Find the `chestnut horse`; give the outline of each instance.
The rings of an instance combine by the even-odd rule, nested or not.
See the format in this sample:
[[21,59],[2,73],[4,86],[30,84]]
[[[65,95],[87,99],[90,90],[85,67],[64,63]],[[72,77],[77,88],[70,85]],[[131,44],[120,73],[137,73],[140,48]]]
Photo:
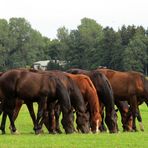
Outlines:
[[[88,76],[89,76],[95,87],[97,91],[97,94],[99,98],[99,101],[102,107],[102,109],[103,111],[103,109],[105,105],[106,116],[105,120],[107,125],[110,132],[111,133],[116,133],[118,130],[117,120],[117,116],[114,105],[114,99],[112,89],[110,83],[106,77],[101,73],[95,70],[91,71],[88,71],[80,69],[72,68],[74,69],[70,69],[66,71],[73,74],[84,74]],[[101,130],[104,131],[105,129],[105,128],[103,120],[102,119],[102,123]],[[102,111],[102,117],[104,114],[104,112]]]
[[77,84],[83,96],[86,103],[88,103],[88,107],[90,114],[90,123],[92,132],[97,132],[101,124],[102,118],[100,112],[101,111],[100,106],[98,99],[97,93],[95,88],[92,82],[88,76],[80,74],[76,75],[68,73],[64,73],[68,76],[74,80]]
[[[129,114],[131,110],[131,112],[133,117],[133,127],[135,131],[137,130],[136,127],[135,118],[136,116],[140,124],[140,128],[143,132],[142,118],[141,118],[138,106],[138,102],[141,102],[141,104],[144,100],[147,104],[148,102],[148,81],[142,73],[132,71],[130,72],[122,72],[109,69],[104,68],[102,69],[96,69],[100,72],[106,75],[106,76],[109,80],[113,89],[115,100],[115,101],[124,100],[128,101],[129,105],[130,105],[130,109]],[[127,119],[128,121],[128,116]]]
[[73,125],[73,119],[70,100],[68,93],[63,85],[60,80],[52,76],[48,76],[36,73],[30,72],[26,70],[18,70],[14,69],[16,70],[10,70],[4,73],[0,78],[0,98],[3,103],[3,115],[2,119],[1,128],[3,135],[5,132],[5,125],[7,114],[9,117],[12,129],[13,133],[14,131],[15,133],[16,129],[13,118],[13,111],[15,107],[17,97],[18,98],[20,98],[24,100],[27,105],[31,102],[38,102],[38,111],[37,116],[36,123],[34,128],[36,133],[38,134],[39,130],[41,129],[41,125],[40,120],[43,121],[43,115],[45,114],[46,108],[46,103],[54,101],[56,99],[58,99],[60,103],[62,108],[63,116],[62,123],[66,133],[72,133],[74,128]]

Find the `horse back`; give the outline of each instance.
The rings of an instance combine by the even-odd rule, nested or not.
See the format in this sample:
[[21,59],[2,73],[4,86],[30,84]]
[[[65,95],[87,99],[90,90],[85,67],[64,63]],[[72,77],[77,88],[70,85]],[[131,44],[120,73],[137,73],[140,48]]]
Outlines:
[[107,69],[99,69],[100,72],[104,73],[109,80],[113,89],[114,94],[117,96],[124,97],[134,95],[139,95],[143,93],[144,89],[144,84],[142,80],[143,75],[141,73],[132,71],[130,72],[123,72]]
[[35,73],[23,70],[23,71],[21,70],[20,78],[19,79],[17,84],[16,91],[19,97],[24,98],[35,98],[43,96],[47,96],[49,90],[49,86],[48,82],[49,80],[47,76],[45,76],[42,74]]

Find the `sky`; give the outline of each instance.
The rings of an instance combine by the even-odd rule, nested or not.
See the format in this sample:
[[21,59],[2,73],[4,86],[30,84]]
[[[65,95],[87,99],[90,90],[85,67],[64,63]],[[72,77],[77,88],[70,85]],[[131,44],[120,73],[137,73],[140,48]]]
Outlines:
[[23,17],[31,24],[32,28],[40,32],[44,36],[46,36],[52,39],[56,38],[57,29],[64,26],[69,30],[76,29],[81,23],[81,19],[85,17],[93,19],[99,24],[105,27],[107,26],[112,27],[116,30],[123,25],[133,25],[137,26],[141,25],[147,29],[148,27],[148,0],[0,0],[0,19],[4,19],[8,20],[13,17]]

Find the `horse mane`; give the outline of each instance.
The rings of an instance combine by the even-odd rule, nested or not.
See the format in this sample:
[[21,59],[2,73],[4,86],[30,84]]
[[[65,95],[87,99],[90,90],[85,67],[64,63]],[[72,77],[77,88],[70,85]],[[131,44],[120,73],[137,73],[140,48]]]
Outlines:
[[88,75],[89,71],[77,68],[70,68],[72,69],[68,69],[66,72],[74,74],[83,74],[81,73],[86,74]]

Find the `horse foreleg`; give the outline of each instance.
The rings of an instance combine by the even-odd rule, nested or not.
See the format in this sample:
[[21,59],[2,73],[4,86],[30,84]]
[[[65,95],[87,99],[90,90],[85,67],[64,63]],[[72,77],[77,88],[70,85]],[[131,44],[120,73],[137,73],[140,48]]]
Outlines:
[[106,132],[107,130],[106,126],[105,128],[104,119],[104,110],[102,113],[102,121],[100,126],[99,129],[101,132]]
[[142,123],[142,119],[139,108],[138,107],[138,112],[137,119],[139,123],[140,129],[142,131],[144,131],[144,127]]
[[[13,121],[15,121],[18,116],[20,110],[22,105],[23,105],[23,100],[21,100],[17,99],[16,101],[15,108],[13,112]],[[13,133],[12,127],[10,123],[9,129],[11,130],[11,133]]]
[[13,112],[12,112],[8,113],[8,114],[11,126],[11,134],[17,134],[17,132],[15,131],[17,131],[14,123],[13,116]]
[[132,113],[133,117],[133,127],[132,125],[133,129],[133,130],[137,131],[136,125],[136,121],[135,118],[138,117],[138,105],[136,96],[134,96],[130,98],[130,109]]
[[46,114],[45,115],[44,125],[45,125],[48,130],[48,132],[52,134],[56,134],[55,127],[55,118],[54,111],[55,103],[51,102],[53,103],[48,102],[47,106],[47,110],[48,110]]

